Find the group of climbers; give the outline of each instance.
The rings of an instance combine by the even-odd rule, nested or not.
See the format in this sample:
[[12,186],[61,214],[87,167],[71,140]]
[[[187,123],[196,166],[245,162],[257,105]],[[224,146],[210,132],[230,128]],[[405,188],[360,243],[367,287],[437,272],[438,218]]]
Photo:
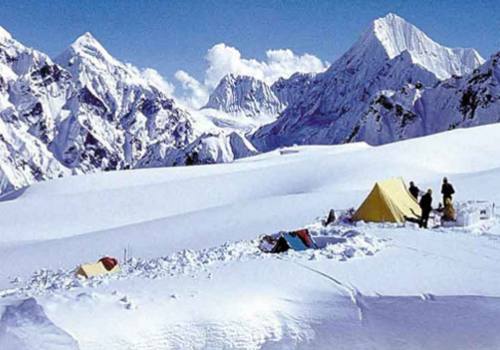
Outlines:
[[[419,224],[420,228],[427,228],[429,217],[432,210],[432,189],[429,188],[425,193],[423,193],[419,201],[419,195],[422,193],[412,180],[408,189],[410,193],[415,199],[418,202],[422,212]],[[449,183],[447,178],[444,177],[441,189],[441,193],[443,197],[443,202],[441,202],[437,210],[443,213],[441,219],[445,221],[453,221],[456,219],[455,212],[452,201],[452,197],[455,191],[451,183]]]

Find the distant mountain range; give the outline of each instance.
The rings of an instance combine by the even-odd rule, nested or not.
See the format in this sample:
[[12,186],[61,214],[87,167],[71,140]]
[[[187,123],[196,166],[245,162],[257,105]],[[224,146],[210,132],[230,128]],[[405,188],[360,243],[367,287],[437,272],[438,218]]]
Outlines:
[[389,15],[375,20],[355,44],[322,74],[297,74],[280,79],[270,86],[264,82],[248,76],[226,75],[210,96],[206,106],[199,111],[182,109],[151,77],[129,64],[125,64],[112,57],[92,35],[86,32],[67,49],[53,60],[42,52],[23,46],[0,26],[0,193],[44,179],[103,170],[225,162],[257,153],[295,144],[333,144],[361,141],[376,145],[462,127],[466,127],[500,121],[500,51],[486,61],[473,49],[452,49],[439,45],[417,28],[396,15]]

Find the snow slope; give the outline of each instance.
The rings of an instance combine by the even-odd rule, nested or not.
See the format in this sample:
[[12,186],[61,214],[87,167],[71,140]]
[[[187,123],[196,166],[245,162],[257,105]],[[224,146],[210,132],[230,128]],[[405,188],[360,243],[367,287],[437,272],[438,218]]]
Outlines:
[[29,298],[16,305],[7,306],[0,320],[0,345],[3,350],[28,350],[32,349],[49,350],[74,350],[78,349],[78,344],[71,336],[56,326],[47,317],[42,307],[38,304],[34,298]]
[[[17,305],[26,298],[35,297],[52,323],[78,341],[80,349],[248,348],[328,348],[413,349],[496,349],[500,341],[496,330],[500,324],[500,286],[495,282],[500,272],[496,253],[500,247],[500,226],[496,220],[475,228],[420,230],[412,226],[360,224],[355,227],[335,227],[323,233],[314,222],[331,208],[347,208],[359,205],[375,180],[397,175],[414,180],[423,188],[430,186],[437,190],[441,177],[447,174],[457,190],[456,200],[483,199],[500,202],[499,124],[448,132],[376,147],[360,143],[337,146],[300,146],[282,153],[275,151],[228,164],[135,170],[63,178],[33,185],[13,200],[0,202],[1,237],[0,264],[9,268],[0,270],[0,314],[9,305]],[[354,238],[331,245],[324,251],[268,256],[258,252],[254,240],[261,234],[310,225],[317,235],[339,240],[351,228],[358,232]],[[88,281],[74,280],[70,271],[81,262],[93,261],[105,253],[121,257],[125,247],[135,259],[124,266],[121,275]]]

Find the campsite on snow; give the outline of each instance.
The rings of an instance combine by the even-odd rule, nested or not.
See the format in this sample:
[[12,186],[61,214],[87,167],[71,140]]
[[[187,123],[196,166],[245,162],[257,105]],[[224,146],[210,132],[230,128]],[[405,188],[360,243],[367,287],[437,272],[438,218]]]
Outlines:
[[[404,213],[411,199],[399,179],[393,180],[396,192],[386,192],[385,185],[370,193],[374,182],[397,174],[438,190],[444,173],[454,181],[456,203],[475,201],[499,202],[499,124],[454,131],[372,148],[363,144],[295,147],[293,153],[276,151],[222,165],[137,170],[68,177],[31,186],[15,200],[1,202],[4,237],[0,264],[10,268],[0,270],[1,304],[4,310],[0,343],[22,338],[24,343],[60,341],[72,349],[102,348],[157,348],[212,347],[259,348],[267,346],[313,348],[326,348],[334,342],[346,348],[361,348],[372,345],[382,348],[400,348],[401,344],[436,349],[469,348],[475,343],[486,349],[496,349],[500,316],[497,251],[500,247],[498,217],[490,213],[487,219],[473,204],[465,214],[470,221],[464,226],[443,227],[437,218],[431,229],[420,229],[416,223],[398,221],[400,210]],[[265,253],[259,248],[263,235],[306,228],[315,242],[328,242],[320,249],[290,249],[281,253]],[[342,212],[360,205],[378,192],[373,208],[392,215],[393,223],[343,222]],[[75,276],[79,264],[93,262],[106,254],[120,259],[120,271],[88,278]],[[323,221],[331,207],[338,210],[337,221],[325,226]],[[428,149],[442,149],[450,143],[456,146],[451,150],[429,154]],[[167,198],[177,198],[175,206],[158,206]],[[124,248],[131,258],[122,261]],[[96,220],[78,214],[86,212]],[[417,160],[409,166],[408,157]],[[36,208],[44,208],[43,216]]]
[[[500,349],[500,339],[500,169],[500,52],[484,60],[475,49],[445,48],[399,16],[391,13],[373,20],[346,53],[327,65],[315,57],[305,57],[315,68],[272,78],[227,70],[208,91],[202,104],[194,106],[158,82],[159,73],[139,69],[112,56],[92,34],[86,32],[55,58],[28,47],[0,26],[0,279],[0,350],[247,349]],[[239,63],[271,73],[272,63],[239,57]],[[229,49],[220,43],[208,51],[207,58]],[[286,50],[270,50],[273,59]],[[191,87],[203,83],[190,80]]]

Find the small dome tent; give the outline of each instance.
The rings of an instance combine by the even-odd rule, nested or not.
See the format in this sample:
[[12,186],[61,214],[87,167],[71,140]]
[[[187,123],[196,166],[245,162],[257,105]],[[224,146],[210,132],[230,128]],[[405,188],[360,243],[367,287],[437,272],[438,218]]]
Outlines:
[[421,215],[421,210],[418,203],[409,192],[402,178],[392,178],[380,182],[376,182],[372,190],[353,216],[353,220],[358,221],[362,220],[369,222],[394,222],[401,223],[407,220],[418,220]]
[[118,264],[118,260],[110,257],[102,257],[99,261],[95,263],[85,264],[80,265],[76,271],[76,275],[82,276],[86,278],[108,274],[118,272],[120,269]]

